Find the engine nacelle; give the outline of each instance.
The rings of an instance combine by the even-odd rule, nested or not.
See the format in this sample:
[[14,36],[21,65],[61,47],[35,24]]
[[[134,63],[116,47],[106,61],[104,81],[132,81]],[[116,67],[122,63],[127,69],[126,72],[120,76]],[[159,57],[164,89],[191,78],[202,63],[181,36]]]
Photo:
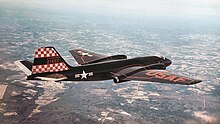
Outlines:
[[125,82],[130,80],[123,80],[123,78],[118,77],[114,77],[113,79],[114,83],[120,83]]

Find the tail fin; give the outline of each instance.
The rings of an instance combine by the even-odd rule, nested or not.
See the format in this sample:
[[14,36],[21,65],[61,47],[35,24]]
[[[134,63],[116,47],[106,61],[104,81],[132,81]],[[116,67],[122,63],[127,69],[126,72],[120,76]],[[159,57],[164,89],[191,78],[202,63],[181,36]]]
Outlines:
[[40,47],[42,48],[38,48],[35,52],[34,58],[34,62],[32,68],[32,74],[36,74],[50,72],[57,72],[62,71],[69,70],[70,67],[64,60],[60,55],[55,49],[54,47]]

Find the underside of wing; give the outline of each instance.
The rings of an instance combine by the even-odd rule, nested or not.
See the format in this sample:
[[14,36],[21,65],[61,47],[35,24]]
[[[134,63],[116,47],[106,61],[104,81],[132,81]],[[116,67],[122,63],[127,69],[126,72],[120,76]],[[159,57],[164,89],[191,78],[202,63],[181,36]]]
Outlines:
[[[174,74],[171,73],[165,70],[147,70],[139,71],[136,73],[132,73],[131,68],[130,71],[130,72],[126,74],[123,72],[126,72],[130,70],[125,71],[127,70],[126,69],[122,71],[115,74],[114,81],[114,82],[119,83],[125,81],[133,80],[140,81],[148,81],[153,82],[168,83],[175,84],[190,85],[202,82],[203,81],[187,77]],[[120,73],[124,73],[125,74],[120,74]],[[117,74],[119,75],[117,76],[116,76]]]
[[107,57],[104,55],[99,54],[92,52],[90,52],[86,50],[80,49],[73,49],[75,50],[70,50],[70,52],[75,59],[78,63],[78,64],[82,65],[89,62],[100,59],[101,58]]

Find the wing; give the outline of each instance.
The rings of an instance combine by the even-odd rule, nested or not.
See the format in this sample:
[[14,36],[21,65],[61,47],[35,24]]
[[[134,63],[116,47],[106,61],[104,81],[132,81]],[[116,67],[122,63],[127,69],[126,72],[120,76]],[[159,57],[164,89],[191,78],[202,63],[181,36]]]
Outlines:
[[[155,82],[166,83],[176,84],[189,85],[199,83],[203,81],[199,80],[198,80],[187,77],[174,74],[171,73],[167,71],[163,70],[148,70],[138,71],[138,72],[136,70],[138,70],[138,69],[141,70],[141,68],[137,68],[134,70],[134,67],[133,69],[129,68],[131,69],[125,69],[120,71],[116,73],[113,73],[115,77],[114,78],[114,82],[119,83],[121,80],[121,82],[130,80],[145,81]],[[130,71],[132,70],[133,70],[134,71]]]
[[107,57],[104,55],[99,54],[92,52],[90,52],[86,50],[80,49],[73,49],[75,50],[70,50],[70,52],[75,59],[78,63],[78,64],[82,65],[89,62],[100,59],[101,58]]

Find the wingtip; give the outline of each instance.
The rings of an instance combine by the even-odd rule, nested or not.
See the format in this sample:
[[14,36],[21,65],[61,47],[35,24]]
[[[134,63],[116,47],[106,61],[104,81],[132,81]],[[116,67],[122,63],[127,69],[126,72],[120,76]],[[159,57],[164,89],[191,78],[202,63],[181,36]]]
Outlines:
[[202,80],[194,80],[194,81],[190,83],[190,85],[197,84],[202,82]]

